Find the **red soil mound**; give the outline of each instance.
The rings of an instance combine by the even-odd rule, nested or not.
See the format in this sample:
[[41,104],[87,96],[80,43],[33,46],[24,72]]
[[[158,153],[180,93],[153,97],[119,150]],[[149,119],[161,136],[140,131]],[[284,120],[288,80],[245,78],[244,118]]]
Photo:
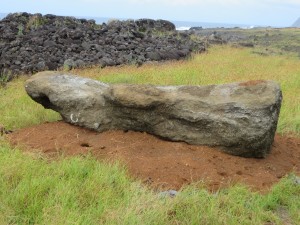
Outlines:
[[112,160],[117,159],[122,161],[127,165],[131,175],[140,179],[153,187],[161,189],[179,189],[184,185],[192,182],[204,180],[211,190],[215,190],[233,183],[239,182],[249,185],[253,190],[266,191],[281,178],[292,171],[300,174],[300,139],[276,135],[271,153],[264,159],[243,158],[226,154],[221,152],[217,148],[213,148],[202,146],[194,146],[179,142],[171,142],[162,140],[149,134],[137,132],[109,131],[110,132],[99,133],[82,128],[74,126],[61,122],[54,123],[47,123],[19,130],[9,135],[9,139],[13,145],[22,145],[26,151],[39,151],[54,156],[63,154],[68,156],[91,153],[97,158],[101,160],[106,159]]

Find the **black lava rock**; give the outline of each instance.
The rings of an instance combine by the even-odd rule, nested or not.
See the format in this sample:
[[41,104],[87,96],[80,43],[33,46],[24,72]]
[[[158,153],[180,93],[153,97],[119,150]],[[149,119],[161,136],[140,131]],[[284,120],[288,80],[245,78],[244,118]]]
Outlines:
[[175,26],[171,22],[163,20],[153,20],[147,19],[120,21],[116,20],[112,21],[107,24],[97,25],[94,20],[78,19],[71,17],[60,16],[23,13],[14,13],[9,15],[0,21],[0,77],[9,74],[12,78],[19,74],[32,74],[39,71],[48,70],[54,70],[64,67],[68,69],[93,65],[106,66],[113,66],[121,64],[131,64],[134,62],[139,66],[147,61],[178,60],[187,57],[193,49],[199,52],[205,51],[204,43],[193,41],[189,35],[182,35],[175,30]]

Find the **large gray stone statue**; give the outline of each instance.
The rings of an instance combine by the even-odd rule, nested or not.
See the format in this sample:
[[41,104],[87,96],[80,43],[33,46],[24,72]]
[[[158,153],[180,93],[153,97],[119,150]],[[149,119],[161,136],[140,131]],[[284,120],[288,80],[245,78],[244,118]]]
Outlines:
[[107,84],[94,80],[66,74],[62,72],[41,72],[29,79],[26,83],[26,90],[32,99],[41,104],[46,108],[52,109],[60,113],[64,121],[101,132],[114,129],[125,130],[144,131],[172,141],[183,141],[190,144],[216,146],[220,146],[223,151],[235,155],[247,157],[265,157],[270,150],[273,142],[278,120],[282,98],[281,90],[278,84],[272,81],[253,81],[220,85],[196,86],[160,86],[125,84]]

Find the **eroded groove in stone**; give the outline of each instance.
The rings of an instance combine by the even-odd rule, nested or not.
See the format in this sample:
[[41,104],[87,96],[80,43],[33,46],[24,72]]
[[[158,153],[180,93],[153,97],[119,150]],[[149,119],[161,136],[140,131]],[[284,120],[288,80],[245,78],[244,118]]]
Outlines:
[[282,98],[281,90],[278,84],[272,81],[254,81],[219,85],[197,86],[155,86],[149,85],[115,84],[110,85],[89,79],[57,72],[42,72],[29,79],[26,83],[26,90],[33,100],[60,113],[66,122],[81,126],[101,132],[114,129],[144,131],[172,141],[184,141],[191,144],[215,146],[221,146],[226,153],[247,157],[265,157],[270,150],[275,135]]

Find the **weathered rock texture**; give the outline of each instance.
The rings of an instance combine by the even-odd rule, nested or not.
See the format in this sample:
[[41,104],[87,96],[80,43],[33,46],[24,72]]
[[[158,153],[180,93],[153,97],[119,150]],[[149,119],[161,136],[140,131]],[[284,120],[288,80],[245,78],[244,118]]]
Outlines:
[[97,25],[94,20],[78,19],[71,17],[66,17],[51,15],[20,13],[10,14],[0,21],[0,76],[11,76],[23,73],[31,74],[39,71],[54,70],[61,67],[70,68],[74,68],[93,65],[106,66],[113,66],[123,64],[140,64],[150,61],[177,60],[189,56],[192,50],[201,51],[205,50],[203,42],[197,42],[191,39],[189,35],[183,34],[176,32],[174,24],[164,20],[153,20],[147,19],[120,21],[112,21],[107,24]]
[[221,85],[197,86],[161,86],[118,84],[110,85],[93,80],[55,72],[42,72],[29,79],[26,84],[26,90],[31,98],[44,106],[60,113],[66,122],[96,130],[100,132],[113,129],[144,131],[169,140],[178,141],[184,141],[191,144],[215,146],[223,146],[226,153],[247,157],[265,157],[270,150],[276,129],[282,97],[279,85],[272,81],[254,81]]

